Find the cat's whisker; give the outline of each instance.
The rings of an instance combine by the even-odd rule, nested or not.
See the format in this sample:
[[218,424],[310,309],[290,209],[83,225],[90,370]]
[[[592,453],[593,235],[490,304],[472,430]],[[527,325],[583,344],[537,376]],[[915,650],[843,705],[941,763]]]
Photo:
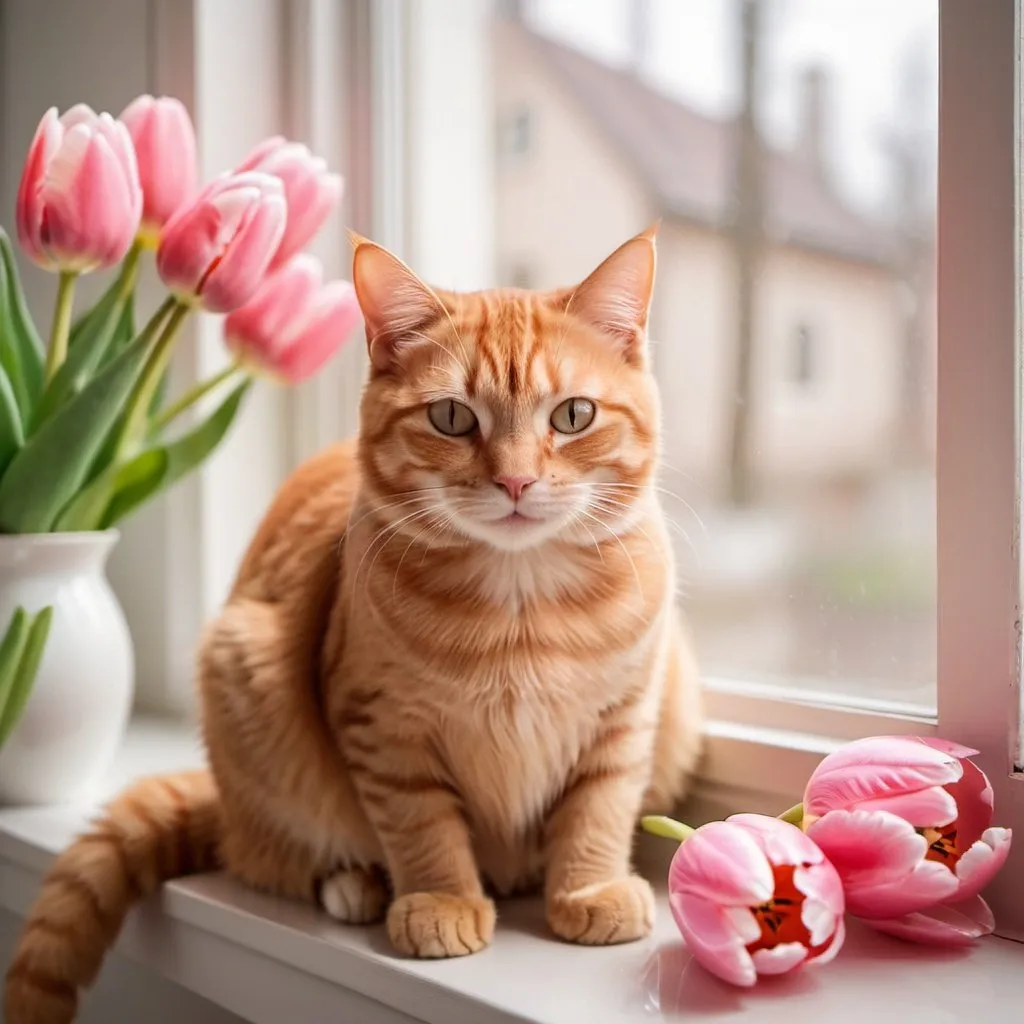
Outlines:
[[708,535],[706,526],[702,518],[692,504],[679,494],[661,486],[651,484],[639,485],[624,483],[602,483],[593,485],[585,484],[572,486],[592,487],[596,490],[613,489],[635,492],[649,490],[677,501],[691,513],[706,539]]
[[575,525],[579,525],[587,533],[600,557],[602,565],[606,565],[603,551],[601,546],[592,530],[586,524],[583,520],[578,510],[574,510],[572,514],[572,521]]
[[383,551],[391,537],[400,529],[403,524],[431,512],[432,508],[418,510],[403,517],[396,522],[387,524],[383,527],[371,538],[360,560],[352,577],[352,597],[355,593],[355,589],[360,571],[370,553],[377,547],[377,552],[367,571],[367,583],[378,556]]
[[369,509],[356,519],[347,525],[345,533],[348,534],[357,526],[371,516],[391,510],[411,506],[426,499],[422,497],[414,497],[402,501],[390,502],[370,507]]
[[615,539],[629,563],[636,583],[641,602],[641,608],[636,612],[641,618],[643,615],[643,606],[646,600],[641,579],[634,560],[622,540],[610,527],[595,516],[585,510],[580,510],[583,515],[592,520],[608,532],[610,536]]
[[[403,564],[410,549],[417,543],[424,533],[428,533],[433,529],[437,528],[437,510],[432,510],[434,513],[434,518],[429,519],[425,527],[419,530],[410,540],[398,562],[394,575],[392,591],[392,604],[397,600],[397,585]],[[431,550],[431,545],[428,543],[425,547],[423,558],[425,558],[427,553]]]

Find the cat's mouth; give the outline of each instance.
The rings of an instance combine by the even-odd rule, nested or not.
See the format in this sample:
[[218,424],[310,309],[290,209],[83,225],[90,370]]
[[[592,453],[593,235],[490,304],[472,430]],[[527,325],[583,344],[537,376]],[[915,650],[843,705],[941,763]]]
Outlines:
[[534,517],[528,516],[517,510],[513,510],[515,511],[495,521],[497,525],[513,528],[524,526],[540,522],[540,520]]

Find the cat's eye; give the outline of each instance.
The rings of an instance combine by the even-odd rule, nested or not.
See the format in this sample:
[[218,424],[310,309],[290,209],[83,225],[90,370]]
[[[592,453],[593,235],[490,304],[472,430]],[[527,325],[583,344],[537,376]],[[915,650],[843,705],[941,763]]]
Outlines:
[[572,434],[579,433],[591,424],[596,412],[594,404],[590,400],[583,398],[570,398],[559,405],[552,413],[550,422],[553,428],[557,431],[564,434]]
[[431,404],[428,408],[428,415],[432,424],[440,433],[450,436],[463,436],[472,432],[477,427],[477,420],[473,412],[466,406],[453,400],[445,399]]

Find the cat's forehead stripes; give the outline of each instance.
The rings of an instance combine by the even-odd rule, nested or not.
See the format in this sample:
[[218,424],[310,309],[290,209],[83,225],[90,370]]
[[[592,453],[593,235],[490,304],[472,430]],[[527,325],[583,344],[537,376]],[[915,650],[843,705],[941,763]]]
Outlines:
[[460,332],[472,346],[472,356],[466,382],[467,395],[471,398],[483,393],[499,393],[515,401],[530,401],[550,392],[556,385],[552,348],[554,323],[551,312],[540,297],[529,293],[501,291],[477,295],[460,310],[462,322]]

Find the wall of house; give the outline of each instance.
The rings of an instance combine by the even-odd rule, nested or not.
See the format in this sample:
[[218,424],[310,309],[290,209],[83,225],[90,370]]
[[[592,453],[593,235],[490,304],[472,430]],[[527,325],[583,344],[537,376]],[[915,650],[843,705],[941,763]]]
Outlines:
[[[879,270],[779,245],[767,253],[759,281],[754,399],[755,465],[766,482],[780,487],[805,481],[854,477],[883,465],[888,456],[899,396],[900,324],[892,280]],[[722,480],[729,442],[730,416],[735,398],[734,363],[736,325],[733,260],[726,239],[702,228],[676,223],[664,231],[660,250],[656,323],[656,360],[665,393],[666,461],[711,488]],[[795,379],[797,335],[803,325],[810,334],[810,377],[802,384]]]
[[[512,284],[516,265],[528,273],[526,283],[534,287],[557,287],[581,279],[620,244],[648,226],[656,217],[646,194],[620,158],[546,72],[515,26],[497,21],[495,28],[496,145],[500,148],[497,165],[498,197],[496,214],[497,284]],[[529,146],[523,154],[510,155],[501,142],[510,118],[523,111],[529,114]]]

